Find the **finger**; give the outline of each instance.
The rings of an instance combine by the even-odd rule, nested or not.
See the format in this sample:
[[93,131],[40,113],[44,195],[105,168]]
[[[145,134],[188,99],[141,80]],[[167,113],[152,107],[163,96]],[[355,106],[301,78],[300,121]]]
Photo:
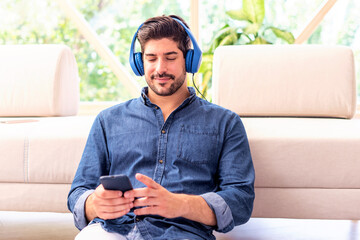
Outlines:
[[158,193],[157,194],[157,190],[151,188],[145,187],[147,188],[142,188],[134,189],[133,192],[133,196],[134,198],[147,197],[156,197]]
[[128,203],[124,204],[109,206],[99,206],[99,211],[109,213],[115,213],[129,209],[130,209],[134,207],[134,204],[132,203]]
[[162,216],[160,207],[154,206],[148,206],[150,207],[145,207],[134,210],[134,213],[137,215],[158,215]]
[[123,197],[128,198],[132,198],[133,200],[134,196],[134,190],[128,190],[130,191],[126,191],[123,196]]
[[127,198],[119,197],[117,198],[110,199],[108,198],[99,198],[97,201],[99,206],[117,206],[121,205],[128,204],[132,203],[134,200],[134,198]]
[[139,198],[135,200],[133,204],[134,204],[134,207],[138,207],[151,206],[158,206],[159,204],[159,200],[157,198],[145,197],[143,198]]
[[106,190],[101,183],[96,189],[95,191],[97,196],[101,197],[102,198],[116,198],[120,196],[120,197],[124,194],[120,191],[112,190]]
[[129,212],[130,212],[130,208],[126,209],[125,209],[115,212],[100,211],[98,214],[98,217],[104,219],[104,220],[111,219],[115,219],[121,217]]
[[139,173],[138,172],[135,176],[137,180],[143,183],[148,187],[151,188],[156,189],[162,186],[160,185],[150,178],[149,177]]

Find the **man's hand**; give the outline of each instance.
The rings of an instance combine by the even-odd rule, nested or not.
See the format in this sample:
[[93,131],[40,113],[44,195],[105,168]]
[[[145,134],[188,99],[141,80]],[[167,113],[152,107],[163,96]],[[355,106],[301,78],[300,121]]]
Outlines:
[[127,192],[124,194],[126,198],[137,198],[134,202],[134,207],[143,207],[133,211],[137,215],[159,215],[168,218],[184,217],[185,218],[203,223],[207,225],[216,225],[216,219],[215,215],[206,202],[201,196],[171,193],[159,184],[154,181],[150,178],[144,175],[138,173],[135,178],[144,184],[148,187],[135,189]]
[[188,211],[183,194],[174,194],[168,191],[150,178],[144,175],[140,174],[136,174],[136,179],[145,184],[148,187],[135,189],[126,193],[125,196],[130,197],[139,198],[134,201],[134,207],[144,207],[133,211],[137,215],[150,215],[148,214],[159,215],[168,218],[180,217],[184,212]]
[[117,191],[109,190],[104,189],[103,185],[99,185],[96,189],[95,192],[90,195],[87,199],[85,203],[85,211],[87,220],[90,221],[97,217],[101,218],[105,220],[118,218],[124,215],[129,212],[133,205],[134,197],[127,198],[122,196],[123,195],[121,191]]

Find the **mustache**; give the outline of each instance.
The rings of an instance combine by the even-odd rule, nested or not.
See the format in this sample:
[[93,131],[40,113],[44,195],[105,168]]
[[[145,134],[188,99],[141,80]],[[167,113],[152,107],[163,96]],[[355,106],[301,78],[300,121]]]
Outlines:
[[175,76],[174,75],[165,73],[161,74],[156,73],[154,74],[153,74],[149,77],[153,80],[155,78],[160,78],[167,77],[173,80],[175,79]]

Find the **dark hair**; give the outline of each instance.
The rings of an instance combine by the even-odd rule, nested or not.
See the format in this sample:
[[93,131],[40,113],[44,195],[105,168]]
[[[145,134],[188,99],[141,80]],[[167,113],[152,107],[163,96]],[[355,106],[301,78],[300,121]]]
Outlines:
[[190,38],[181,24],[172,18],[176,18],[183,22],[185,26],[189,27],[181,17],[175,15],[171,15],[167,16],[163,15],[164,16],[160,16],[147,19],[137,33],[137,37],[140,43],[141,47],[141,52],[144,53],[144,47],[146,43],[150,40],[155,39],[169,38],[176,42],[179,48],[183,53],[184,57],[186,56],[186,52],[191,48],[191,43]]

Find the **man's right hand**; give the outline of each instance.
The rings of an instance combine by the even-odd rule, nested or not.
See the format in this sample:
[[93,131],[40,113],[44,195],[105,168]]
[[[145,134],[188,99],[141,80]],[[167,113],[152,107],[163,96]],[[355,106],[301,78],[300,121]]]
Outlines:
[[85,203],[85,211],[86,217],[89,222],[96,217],[100,218],[105,220],[118,218],[124,215],[129,212],[133,205],[134,198],[127,198],[123,197],[122,191],[118,191],[108,190],[104,189],[103,185],[99,185],[93,193],[89,195]]

